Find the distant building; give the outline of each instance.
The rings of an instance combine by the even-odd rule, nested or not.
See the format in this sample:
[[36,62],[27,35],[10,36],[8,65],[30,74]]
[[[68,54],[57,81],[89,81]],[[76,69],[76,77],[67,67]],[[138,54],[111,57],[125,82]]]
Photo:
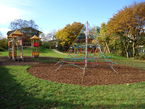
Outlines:
[[[23,38],[22,37],[23,41],[23,45],[26,46],[31,46],[31,43],[30,38],[34,36],[35,35],[39,37],[39,36],[42,32],[31,27],[25,27],[27,28],[17,29],[25,35],[22,36]],[[12,30],[14,31],[8,31],[7,34],[8,36],[13,32],[16,30]]]

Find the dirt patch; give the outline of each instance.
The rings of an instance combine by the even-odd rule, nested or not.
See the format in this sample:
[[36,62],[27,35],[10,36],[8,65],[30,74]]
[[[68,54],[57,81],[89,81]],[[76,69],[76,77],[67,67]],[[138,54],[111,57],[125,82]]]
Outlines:
[[84,77],[83,82],[82,81],[83,74],[83,70],[80,69],[76,67],[63,65],[58,71],[54,71],[59,67],[57,65],[51,64],[40,64],[35,66],[34,66],[29,69],[29,72],[33,75],[39,78],[41,78],[47,80],[54,81],[60,83],[76,84],[85,86],[100,85],[117,84],[132,83],[136,82],[145,81],[145,70],[142,70],[135,68],[124,66],[119,65],[115,65],[114,68],[118,73],[114,72],[108,65],[99,65],[95,67],[94,66],[87,69],[87,71]]

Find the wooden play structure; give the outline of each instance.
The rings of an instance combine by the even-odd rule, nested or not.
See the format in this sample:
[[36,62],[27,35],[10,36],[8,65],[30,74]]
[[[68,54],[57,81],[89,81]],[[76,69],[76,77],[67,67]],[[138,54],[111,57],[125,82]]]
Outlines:
[[39,57],[39,47],[40,43],[39,45],[40,39],[38,36],[34,35],[31,39],[32,53],[32,57],[37,58],[35,57]]
[[21,33],[21,32],[17,30],[12,33],[7,37],[8,39],[8,44],[9,58],[15,60],[23,60],[23,46],[22,39],[23,33]]
[[[13,32],[7,37],[8,41],[8,55],[10,59],[17,61],[22,61],[24,60],[23,53],[23,40],[22,36],[23,38],[23,33],[22,33],[18,30],[17,30]],[[39,50],[39,44],[40,38],[38,36],[34,35],[31,39],[32,49],[32,57],[39,57],[39,53],[38,48]]]

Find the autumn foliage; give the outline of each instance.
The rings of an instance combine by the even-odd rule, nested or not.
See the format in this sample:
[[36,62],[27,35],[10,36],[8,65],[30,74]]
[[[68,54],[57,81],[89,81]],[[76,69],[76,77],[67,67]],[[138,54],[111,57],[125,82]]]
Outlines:
[[123,55],[125,54],[128,57],[134,57],[138,55],[139,51],[138,51],[140,46],[145,44],[145,2],[141,2],[143,3],[134,4],[130,6],[126,7],[121,10],[110,19],[106,26],[107,29],[106,30],[104,34],[101,39],[105,39],[103,40],[106,41],[107,38],[111,40],[107,40],[108,41],[107,43],[109,47],[110,50],[116,50],[116,51],[120,50]]
[[64,50],[67,50],[69,47],[80,33],[84,25],[78,22],[74,22],[74,23],[68,25],[62,29],[57,32],[56,35],[57,40],[59,40],[59,43],[60,47],[64,48]]

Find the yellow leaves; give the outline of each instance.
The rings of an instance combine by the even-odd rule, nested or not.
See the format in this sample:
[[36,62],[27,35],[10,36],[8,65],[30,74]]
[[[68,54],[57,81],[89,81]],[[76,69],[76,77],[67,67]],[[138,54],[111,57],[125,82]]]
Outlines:
[[93,45],[97,44],[97,39],[93,39],[95,40],[92,40],[92,44],[95,44]]
[[69,25],[68,25],[61,30],[60,30],[56,33],[56,37],[60,42],[60,44],[64,46],[65,45],[70,45],[73,41],[80,33],[81,29],[83,28],[83,24],[82,24],[78,22],[74,22],[73,24]]
[[100,36],[102,36],[103,37],[107,35],[107,25],[104,23],[102,23],[100,31]]
[[145,2],[142,3],[141,3],[129,6],[130,7],[125,7],[124,9],[120,11],[111,18],[110,21],[109,20],[107,27],[108,25],[108,29],[109,33],[125,33],[126,35],[126,32],[130,32],[130,35],[132,31],[132,34],[136,34],[134,33],[137,27],[138,28],[140,26],[145,25],[143,22],[145,22]]

